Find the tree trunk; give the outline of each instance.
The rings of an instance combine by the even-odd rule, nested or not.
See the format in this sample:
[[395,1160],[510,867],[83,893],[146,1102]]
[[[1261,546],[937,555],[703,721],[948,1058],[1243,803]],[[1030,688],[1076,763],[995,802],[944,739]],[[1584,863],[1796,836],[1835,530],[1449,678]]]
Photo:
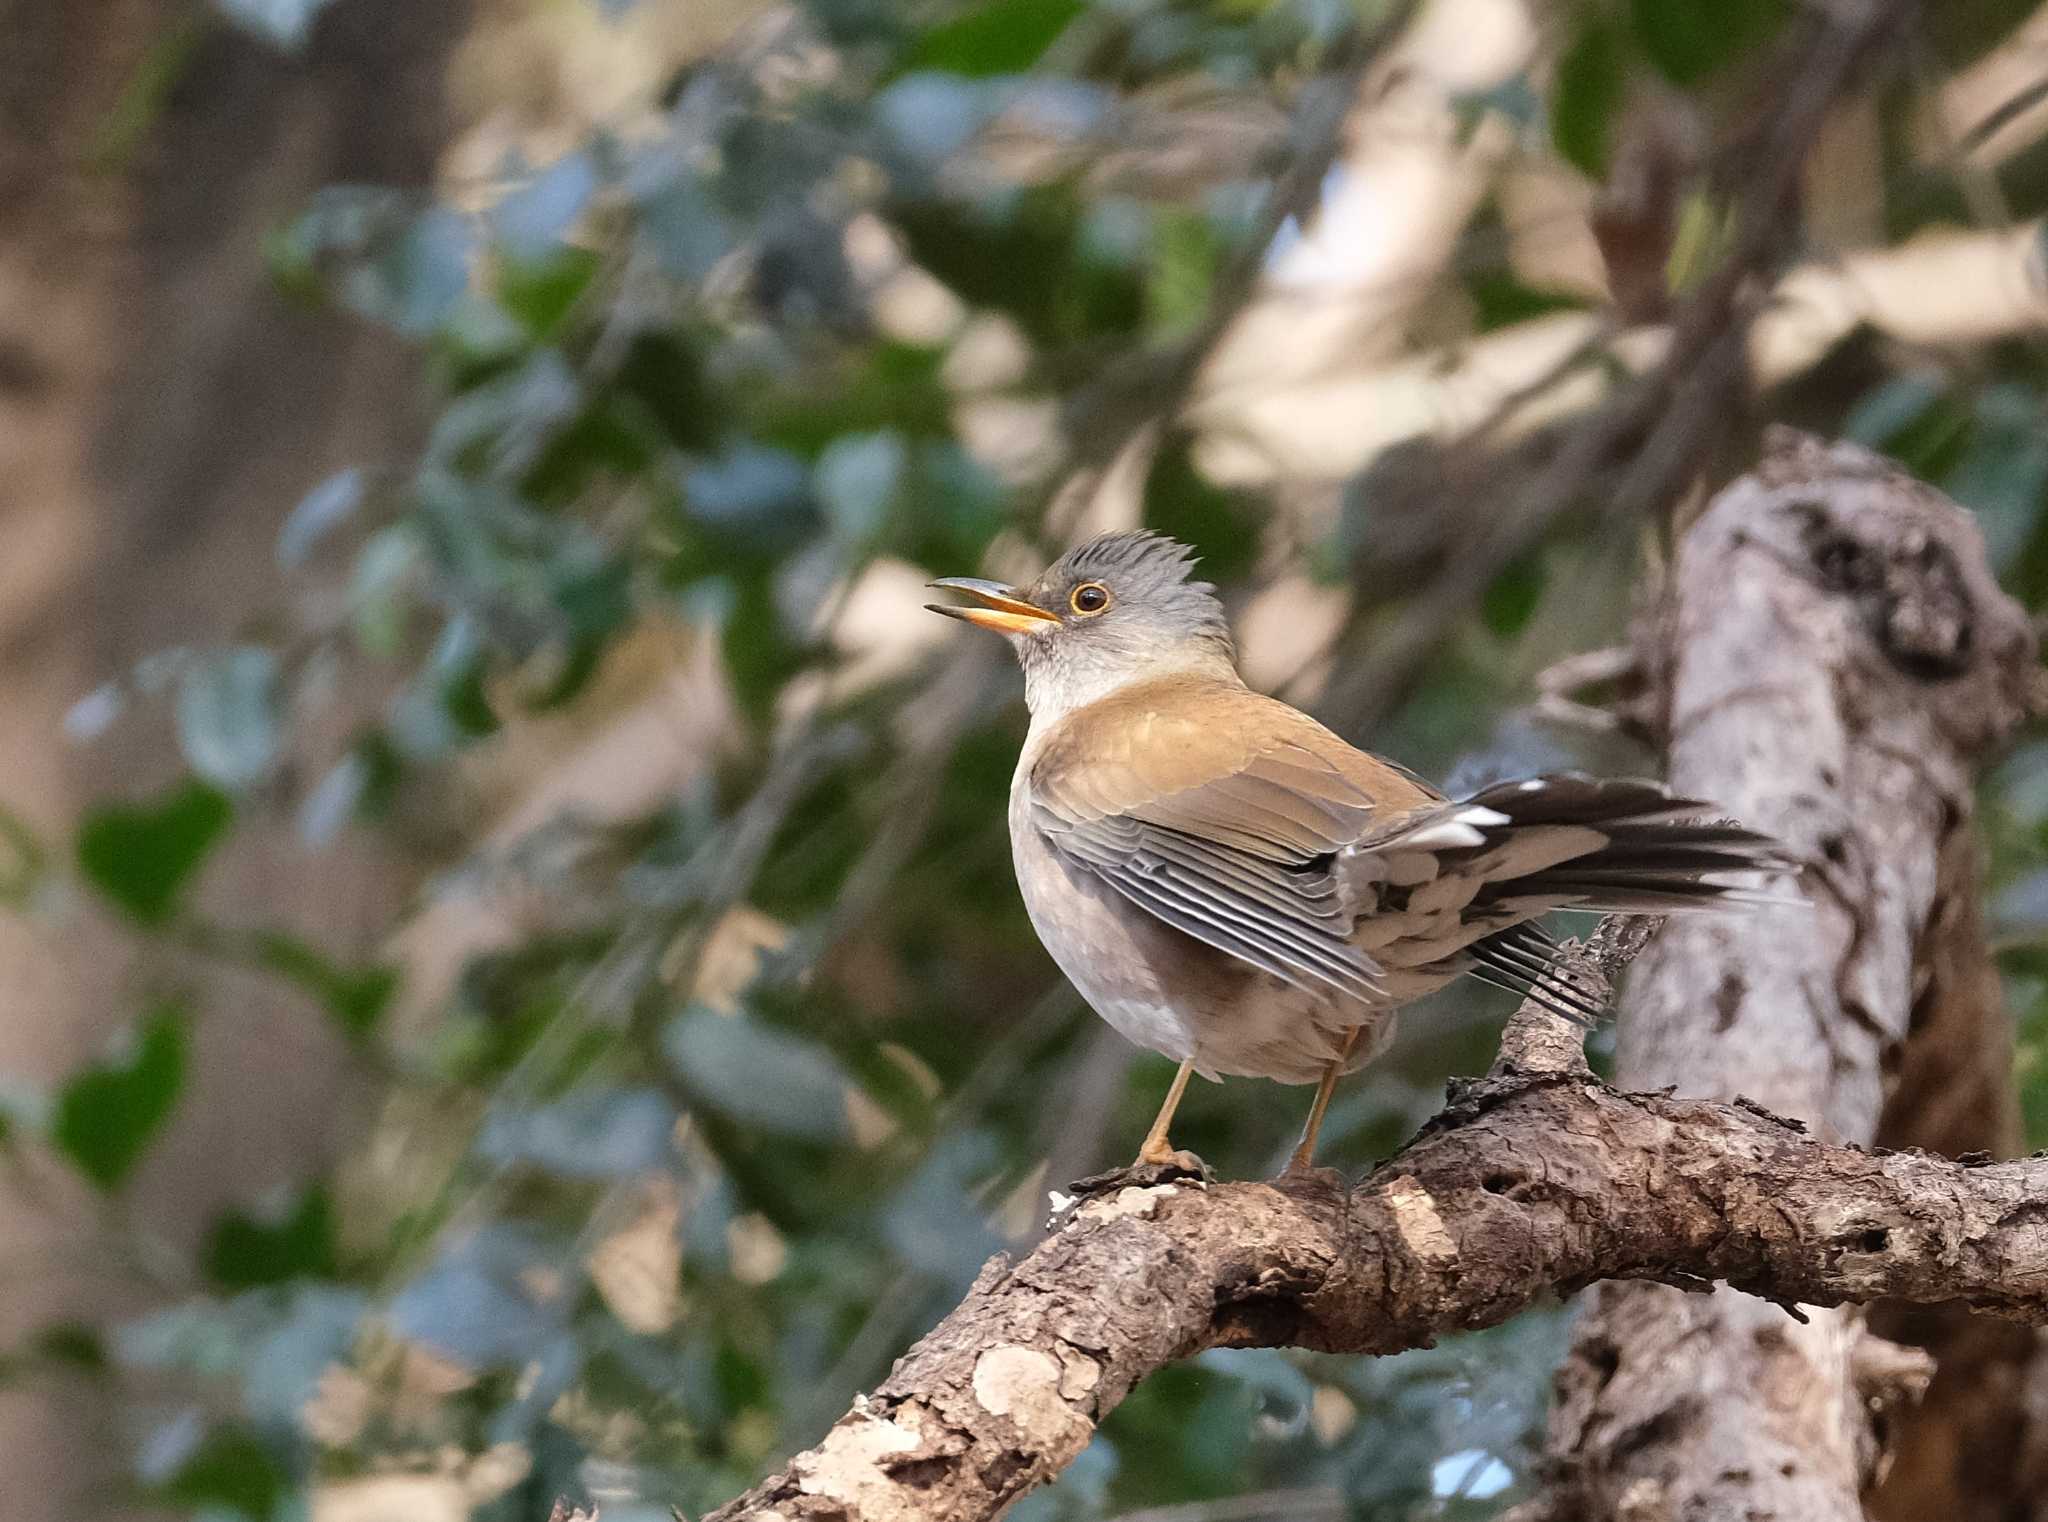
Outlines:
[[[176,768],[160,720],[124,724],[99,746],[67,748],[61,722],[72,702],[155,647],[220,640],[284,601],[270,546],[283,512],[328,471],[400,448],[415,424],[413,358],[348,317],[297,310],[270,288],[261,239],[319,186],[339,180],[429,184],[445,136],[440,80],[467,6],[352,0],[325,13],[303,58],[276,53],[191,6],[144,0],[58,5],[21,2],[0,14],[0,436],[6,554],[0,562],[0,802],[23,816],[59,855],[81,809],[97,798],[158,788]],[[342,1047],[318,1015],[270,985],[176,969],[204,1012],[180,1115],[130,1190],[141,1225],[189,1243],[222,1206],[304,1178],[334,1155],[349,1101]],[[0,1072],[52,1083],[98,1050],[165,968],[136,963],[133,939],[80,907],[60,916],[0,918]],[[205,902],[222,920],[287,927],[340,954],[366,954],[407,887],[407,868],[372,844],[309,857],[282,826],[248,823],[208,871]],[[78,1518],[118,1503],[115,1475],[127,1444],[105,1428],[107,1401],[48,1385],[0,1395],[0,1493],[17,1522]],[[95,1318],[148,1304],[149,1288],[77,1271],[93,1218],[82,1196],[32,1204],[12,1196],[0,1188],[0,1245],[10,1276],[0,1347],[59,1314]]]
[[[1952,504],[1863,451],[1778,432],[1761,471],[1724,491],[1687,533],[1647,663],[1658,675],[1674,784],[1781,838],[1806,865],[1799,879],[1811,910],[1677,919],[1643,959],[1621,1023],[1620,1084],[1758,1103],[1834,1141],[1871,1143],[1931,990],[1975,1003],[1980,1047],[1997,1025],[1997,989],[1978,946],[1933,934],[1945,911],[1953,925],[1973,919],[1960,863],[1972,861],[1972,770],[2037,702],[2026,617],[1991,581],[1973,522]],[[1560,1476],[1552,1516],[1745,1522],[1857,1522],[1888,1461],[1888,1421],[1925,1381],[1927,1359],[1876,1335],[1855,1312],[1804,1315],[1727,1290],[1699,1296],[1663,1286],[1607,1284],[1598,1290],[1560,1375],[1550,1443]],[[1988,1076],[1962,1097],[1994,1128],[2011,1110]],[[1944,944],[1950,956],[1938,982],[1930,949]]]
[[[1870,1502],[1872,1517],[1891,1522],[1940,1517],[1949,1522],[2037,1522],[2048,1515],[2048,1365],[2039,1333],[1950,1305],[1931,1307],[1880,1306],[1870,1323],[1881,1336],[1928,1351],[1937,1364],[1934,1379],[1921,1403],[1895,1425],[1892,1467]],[[2022,1133],[2013,1070],[2013,1035],[1984,930],[1979,889],[1982,865],[1975,841],[1959,831],[1939,865],[1936,904],[1920,959],[1926,985],[1917,991],[1904,1058],[1880,1121],[1878,1139],[1884,1146],[1922,1148],[1954,1157],[1976,1153],[2005,1158],[2022,1152]]]

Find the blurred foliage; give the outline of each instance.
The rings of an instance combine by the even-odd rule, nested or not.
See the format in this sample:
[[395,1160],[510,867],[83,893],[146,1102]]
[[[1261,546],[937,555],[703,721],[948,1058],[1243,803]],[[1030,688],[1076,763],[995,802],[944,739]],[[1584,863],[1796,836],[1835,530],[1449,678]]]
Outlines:
[[[949,627],[931,651],[862,671],[848,589],[890,566],[943,575],[1058,545],[1054,461],[993,462],[970,439],[960,364],[970,335],[1007,337],[1022,356],[992,392],[1087,420],[1113,400],[1103,378],[1155,374],[1212,315],[1283,166],[1133,191],[1098,173],[1135,102],[1201,96],[1294,114],[1384,14],[1364,0],[974,0],[910,7],[816,0],[674,78],[656,131],[601,131],[549,163],[506,162],[491,195],[427,202],[378,186],[333,186],[269,240],[279,285],[414,341],[441,400],[418,457],[362,464],[315,486],[282,519],[278,573],[305,604],[288,637],[157,656],[82,700],[71,727],[85,737],[152,703],[168,712],[191,775],[154,796],[94,808],[67,857],[0,820],[10,901],[31,910],[61,865],[129,920],[151,967],[195,952],[272,976],[323,1008],[388,1096],[369,1162],[207,1223],[172,1304],[108,1335],[55,1326],[0,1361],[7,1378],[111,1379],[128,1370],[185,1393],[136,1454],[140,1492],[213,1521],[304,1517],[310,1488],[382,1473],[416,1478],[418,1517],[541,1518],[556,1493],[600,1495],[608,1522],[700,1513],[812,1438],[963,1290],[990,1250],[1030,1240],[1044,1208],[1048,1153],[1084,1172],[1130,1150],[1159,1094],[1161,1063],[1115,1064],[1028,933],[1010,887],[1001,806],[1021,722],[1011,673]],[[1151,1380],[1119,1409],[1070,1475],[1017,1509],[1029,1522],[1310,1486],[1365,1518],[1486,1517],[1524,1490],[1562,1318],[1543,1315],[1396,1360],[1214,1353]],[[442,854],[431,903],[509,883],[538,929],[474,959],[441,1007],[397,1021],[398,966],[353,963],[259,922],[221,923],[196,907],[209,860],[242,820],[283,816],[314,851],[355,830],[408,831]],[[1536,766],[1647,764],[1610,740],[1541,727],[1516,709],[1545,660],[1615,639],[1625,610],[1613,550],[1593,523],[1570,517],[1494,579],[1374,745],[1462,786]],[[515,843],[454,839],[436,820],[451,778],[553,718],[602,723],[606,673],[676,629],[714,661],[735,718],[699,777],[642,819],[554,823]],[[1884,352],[1806,410],[1900,458],[1978,512],[2007,585],[2048,607],[2048,369],[2032,343],[1939,355]],[[1704,92],[1784,29],[1790,4],[1637,0],[1569,6],[1543,59],[1471,109],[1498,117],[1525,157],[1603,170],[1641,80]],[[154,990],[127,1041],[50,1093],[7,1092],[0,1146],[45,1147],[117,1201],[185,1093],[191,1004]],[[1145,520],[1194,542],[1240,606],[1281,559],[1334,573],[1399,532],[1371,495],[1300,521],[1203,475],[1189,436],[1166,432],[1141,491]],[[1986,786],[1996,898],[2035,1143],[2048,1136],[2048,740],[2023,747]],[[1330,1161],[1355,1168],[1399,1145],[1452,1073],[1484,1064],[1497,1000],[1468,989],[1410,1017],[1406,1045],[1341,1095],[1325,1137]],[[1272,1167],[1298,1119],[1300,1095],[1246,1082],[1191,1095],[1180,1136],[1230,1175]],[[1508,273],[1494,246],[1446,275],[1479,333],[1584,304]],[[875,303],[897,257],[853,258],[878,230],[941,290],[939,324],[881,323]],[[225,14],[297,45],[318,4],[221,0]],[[375,721],[331,738],[340,673],[389,690]],[[999,124],[1029,123],[1050,148],[1008,159],[976,147]]]

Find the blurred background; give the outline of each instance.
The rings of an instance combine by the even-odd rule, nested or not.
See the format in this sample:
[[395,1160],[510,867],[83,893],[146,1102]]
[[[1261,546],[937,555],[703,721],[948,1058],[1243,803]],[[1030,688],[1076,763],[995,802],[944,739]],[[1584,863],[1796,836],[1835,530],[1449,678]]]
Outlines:
[[[606,1522],[700,1516],[821,1431],[959,1296],[989,1252],[1035,1241],[1051,1189],[1131,1155],[1170,1072],[1088,1016],[1033,939],[1012,887],[1002,806],[1025,715],[1007,652],[919,609],[931,575],[1027,576],[1079,534],[1140,522],[1193,542],[1233,608],[1249,679],[1455,789],[1542,767],[1654,770],[1627,631],[1653,600],[1674,533],[1778,421],[1879,446],[1975,511],[2009,590],[2048,609],[2048,9],[2005,0],[649,0],[17,0],[0,36],[0,1513],[23,1522],[133,1515],[361,1522],[541,1519],[559,1492],[602,1501]],[[1529,1490],[1563,1309],[1393,1360],[1212,1353],[1147,1382],[1064,1479],[1016,1509],[1024,1519],[1491,1518]],[[2048,740],[2036,736],[1986,783],[1989,901],[2015,1031],[2023,1146],[2048,1145]],[[1391,1151],[1490,1050],[1503,1001],[1475,984],[1411,1014],[1395,1052],[1339,1093],[1324,1158],[1354,1170]],[[1230,1177],[1278,1166],[1306,1096],[1244,1080],[1191,1093],[1175,1135]]]

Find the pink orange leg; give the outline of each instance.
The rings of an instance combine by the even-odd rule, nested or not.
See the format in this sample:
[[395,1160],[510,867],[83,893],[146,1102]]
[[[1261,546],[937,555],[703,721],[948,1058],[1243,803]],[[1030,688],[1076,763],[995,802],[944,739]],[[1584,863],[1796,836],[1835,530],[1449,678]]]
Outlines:
[[1181,1064],[1171,1084],[1165,1099],[1142,1145],[1135,1165],[1163,1165],[1175,1161],[1176,1154],[1168,1139],[1169,1127],[1186,1088],[1193,1069],[1192,1059]]
[[1345,1039],[1337,1057],[1330,1062],[1321,1076],[1302,1136],[1284,1171],[1288,1174],[1299,1174],[1310,1170],[1320,1129],[1333,1093],[1358,1036],[1358,1031],[1354,1029]]

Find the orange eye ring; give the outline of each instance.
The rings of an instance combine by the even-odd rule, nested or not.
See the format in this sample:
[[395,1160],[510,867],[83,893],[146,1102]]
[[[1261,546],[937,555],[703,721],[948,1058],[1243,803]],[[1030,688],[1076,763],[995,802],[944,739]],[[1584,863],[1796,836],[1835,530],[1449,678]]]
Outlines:
[[1107,610],[1111,603],[1111,597],[1107,588],[1099,582],[1087,582],[1075,587],[1070,595],[1069,604],[1075,614],[1086,617],[1098,615]]

